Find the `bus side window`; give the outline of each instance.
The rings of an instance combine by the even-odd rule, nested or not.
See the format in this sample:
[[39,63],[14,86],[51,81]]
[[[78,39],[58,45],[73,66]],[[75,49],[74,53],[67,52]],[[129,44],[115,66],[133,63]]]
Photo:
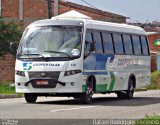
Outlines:
[[93,37],[95,45],[95,49],[96,53],[103,53],[102,42],[102,41],[101,37],[100,32],[96,31],[93,33]]
[[86,58],[93,50],[94,52],[94,46],[91,32],[87,32],[86,34],[85,41],[84,54]]
[[134,52],[135,55],[141,55],[142,54],[141,51],[142,53],[141,49],[141,45],[139,36],[135,35],[132,35],[133,44]]
[[125,53],[129,55],[133,55],[133,50],[132,47],[133,49],[132,45],[131,36],[127,34],[123,34],[123,39],[124,45]]
[[104,48],[104,52],[108,54],[114,54],[114,51],[112,38],[111,33],[103,32],[102,31],[102,36]]
[[115,33],[113,33],[114,45],[116,54],[124,54],[123,45],[121,34]]
[[142,48],[143,55],[149,55],[148,45],[147,42],[147,38],[145,36],[141,36],[141,40]]

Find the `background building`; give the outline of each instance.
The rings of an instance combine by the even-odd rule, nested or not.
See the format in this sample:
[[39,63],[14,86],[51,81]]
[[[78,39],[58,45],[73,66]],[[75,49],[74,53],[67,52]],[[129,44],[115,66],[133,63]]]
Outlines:
[[148,37],[149,43],[151,54],[151,65],[152,63],[151,70],[153,71],[157,70],[157,54],[160,53],[160,33],[154,32],[148,32]]
[[[60,1],[56,0],[0,0],[1,5],[0,10],[0,16],[5,17],[3,18],[7,21],[11,21],[13,20],[17,22],[19,21],[24,23],[25,26],[32,22],[36,20],[47,18],[48,18],[48,10],[52,16],[60,14],[67,12],[71,10],[75,10],[88,16],[92,17],[93,19],[107,21],[111,22],[126,23],[126,21],[127,17],[121,15],[108,12],[100,10],[85,6],[70,2],[59,0]],[[51,6],[49,9],[48,6],[49,1],[51,1]],[[54,1],[58,1],[59,2],[54,2]]]

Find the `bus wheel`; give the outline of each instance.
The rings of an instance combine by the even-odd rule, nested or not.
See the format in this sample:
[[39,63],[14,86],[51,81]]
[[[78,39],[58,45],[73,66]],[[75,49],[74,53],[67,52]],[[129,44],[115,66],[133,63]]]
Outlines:
[[93,83],[89,81],[88,81],[86,89],[86,92],[81,95],[80,100],[81,102],[85,104],[89,104],[92,103],[93,89]]
[[24,96],[27,103],[35,103],[37,99],[37,95],[33,93],[25,93]]
[[119,100],[120,99],[132,99],[134,94],[134,88],[133,84],[134,84],[132,79],[130,79],[129,84],[128,90],[119,92],[116,93]]
[[117,98],[120,99],[125,99],[126,96],[124,92],[117,92],[116,95],[117,93]]
[[129,84],[128,90],[126,92],[126,98],[128,99],[132,99],[134,94],[134,90],[135,90],[133,83],[134,84],[132,79],[130,79]]

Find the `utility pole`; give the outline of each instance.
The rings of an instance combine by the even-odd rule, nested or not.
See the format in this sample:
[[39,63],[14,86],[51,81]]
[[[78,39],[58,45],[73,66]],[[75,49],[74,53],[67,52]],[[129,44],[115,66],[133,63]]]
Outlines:
[[54,0],[54,16],[57,16],[58,14],[58,0]]
[[19,20],[22,21],[24,20],[23,13],[23,9],[24,5],[23,0],[19,0]]
[[52,16],[52,0],[48,0],[48,18],[50,19]]
[[0,0],[0,16],[2,16],[2,0]]

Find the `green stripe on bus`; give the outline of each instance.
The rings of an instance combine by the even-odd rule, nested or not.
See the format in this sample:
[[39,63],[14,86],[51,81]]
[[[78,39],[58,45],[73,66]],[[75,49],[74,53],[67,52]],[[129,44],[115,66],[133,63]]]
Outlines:
[[96,85],[96,91],[99,92],[106,92],[107,90],[107,88],[108,84],[100,84]]
[[113,91],[113,90],[115,83],[115,76],[113,72],[110,72],[111,81],[109,89],[109,91]]
[[86,85],[82,85],[82,92],[86,92]]

